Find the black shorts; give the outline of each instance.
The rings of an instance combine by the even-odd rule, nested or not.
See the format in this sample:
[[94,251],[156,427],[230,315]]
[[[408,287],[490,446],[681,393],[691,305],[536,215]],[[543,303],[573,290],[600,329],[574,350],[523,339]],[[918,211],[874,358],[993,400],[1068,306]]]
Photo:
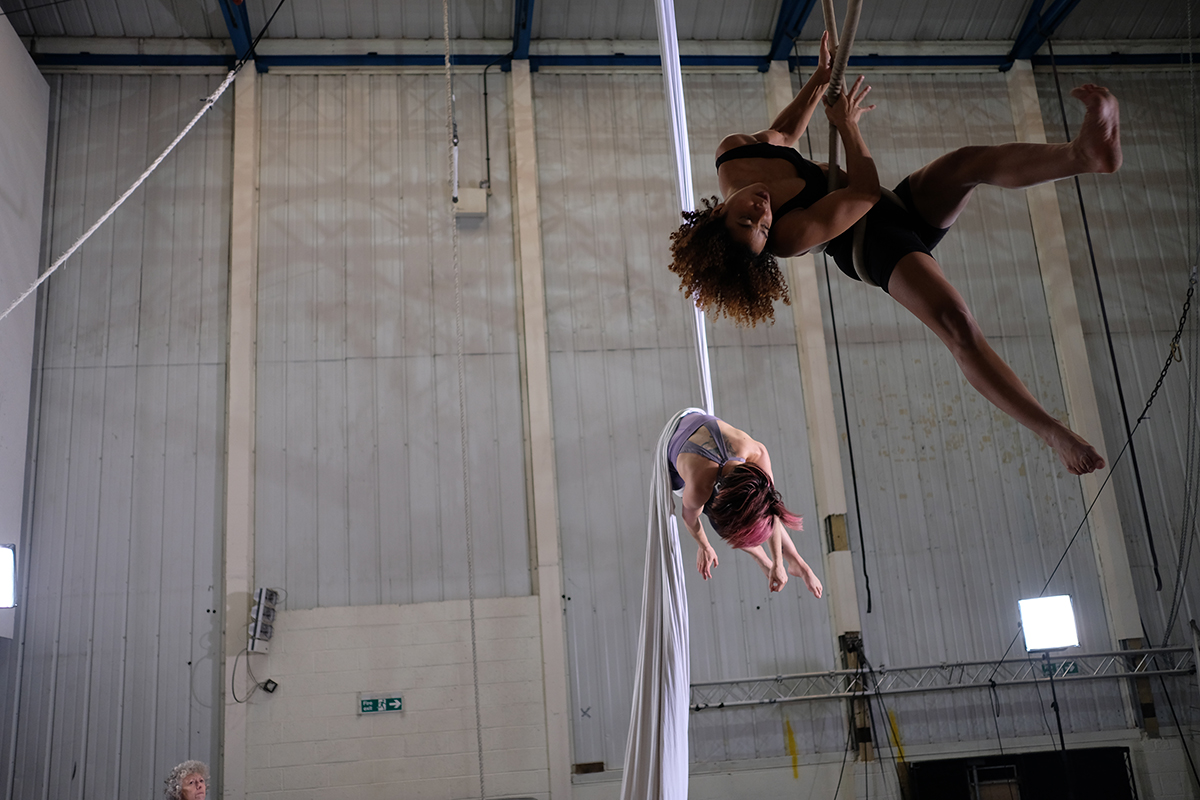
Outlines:
[[[915,251],[929,254],[949,230],[934,227],[924,220],[915,210],[909,179],[905,178],[893,191],[903,201],[905,208],[900,207],[886,197],[880,199],[865,216],[866,226],[863,248],[863,259],[869,277],[886,292],[890,277],[897,263],[905,256]],[[842,272],[856,280],[861,280],[854,267],[852,254],[854,227],[829,242],[825,252],[831,257]]]

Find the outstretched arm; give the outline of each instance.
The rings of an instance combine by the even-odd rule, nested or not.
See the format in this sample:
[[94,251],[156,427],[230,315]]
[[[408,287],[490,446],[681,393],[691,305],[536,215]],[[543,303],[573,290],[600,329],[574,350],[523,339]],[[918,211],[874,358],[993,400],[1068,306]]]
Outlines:
[[831,72],[831,55],[827,44],[828,33],[822,35],[817,68],[793,100],[777,116],[771,123],[770,130],[777,132],[780,138],[772,137],[772,143],[793,147],[804,132],[828,85]]
[[846,153],[848,185],[829,193],[804,211],[787,214],[772,226],[768,248],[777,257],[791,257],[802,254],[822,243],[827,242],[847,230],[871,208],[880,197],[878,173],[858,126],[860,115],[875,106],[860,107],[871,87],[862,87],[864,79],[861,75],[851,90],[840,97],[836,104],[826,107],[826,114],[838,129]]
[[686,528],[698,545],[697,562],[698,570],[705,580],[711,577],[711,569],[719,564],[715,550],[709,542],[700,522],[700,514],[708,497],[700,497],[698,491],[693,490],[693,482],[689,482],[685,486],[682,499],[683,503],[682,516]]
[[768,576],[770,592],[780,592],[788,581],[788,575],[783,557],[783,544],[784,528],[779,518],[775,517],[771,536],[769,543],[771,553],[772,565]]

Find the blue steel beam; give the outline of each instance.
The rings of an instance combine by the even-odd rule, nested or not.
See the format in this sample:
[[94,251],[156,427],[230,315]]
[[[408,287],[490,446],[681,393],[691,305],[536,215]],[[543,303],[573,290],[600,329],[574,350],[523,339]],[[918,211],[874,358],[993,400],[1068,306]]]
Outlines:
[[793,42],[800,34],[815,5],[816,0],[783,0],[773,38],[770,52],[768,56],[768,64],[760,67],[760,71],[765,71],[770,61],[787,59],[793,46]]
[[512,58],[524,60],[529,58],[534,0],[514,0],[514,24]]
[[[201,67],[228,68],[235,62],[232,55],[195,55],[95,54],[88,52],[71,53],[30,53],[36,65],[50,67]],[[271,67],[408,66],[440,67],[444,62],[441,55],[384,55],[369,53],[354,55],[258,55],[256,65],[262,72]],[[860,70],[878,67],[1001,67],[1005,62],[1005,56],[868,55],[850,57],[850,66]],[[1058,55],[1059,65],[1102,66],[1187,66],[1190,54],[1177,52],[1137,54]],[[533,56],[529,59],[532,71],[542,66],[596,67],[600,68],[657,67],[661,63],[658,55],[614,56]],[[740,67],[750,70],[762,63],[762,56],[727,55],[681,56],[682,65],[693,67]],[[459,54],[452,57],[452,63],[464,66],[484,66],[497,60],[495,54]],[[809,68],[816,66],[816,56],[803,56],[788,61]],[[1035,55],[1032,60],[1036,66],[1049,65],[1048,57]],[[1190,55],[1191,62],[1200,62],[1200,51]]]
[[1042,14],[1043,0],[1034,0],[1013,46],[1008,55],[1008,60],[1002,70],[1007,70],[1016,59],[1031,59],[1058,27],[1078,4],[1081,0],[1054,0],[1046,11]]
[[236,56],[239,61],[247,57],[250,49],[252,39],[248,17],[244,2],[234,2],[234,0],[217,0],[225,20],[235,52]]

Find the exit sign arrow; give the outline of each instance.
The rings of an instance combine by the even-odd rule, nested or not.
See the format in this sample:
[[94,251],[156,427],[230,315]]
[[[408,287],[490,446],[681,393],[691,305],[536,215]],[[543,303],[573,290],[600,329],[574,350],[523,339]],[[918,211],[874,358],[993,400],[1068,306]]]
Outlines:
[[401,696],[367,695],[360,694],[358,698],[358,715],[403,710],[402,700]]

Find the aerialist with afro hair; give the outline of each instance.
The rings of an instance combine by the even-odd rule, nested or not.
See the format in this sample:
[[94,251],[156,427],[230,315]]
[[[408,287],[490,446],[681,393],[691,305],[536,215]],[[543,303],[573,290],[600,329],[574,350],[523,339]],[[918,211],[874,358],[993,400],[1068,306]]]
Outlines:
[[741,326],[772,320],[774,301],[790,302],[788,287],[775,259],[797,256],[822,247],[844,274],[882,288],[938,336],[953,355],[965,377],[991,403],[1039,436],[1073,475],[1089,473],[1104,466],[1104,458],[1086,441],[1048,413],[988,343],[961,295],[947,280],[931,252],[967,205],[975,187],[984,184],[1016,189],[1087,173],[1112,173],[1121,165],[1118,101],[1107,89],[1086,83],[1071,93],[1086,106],[1086,116],[1076,139],[1064,144],[1013,143],[959,148],[914,171],[891,191],[881,190],[873,159],[858,127],[861,115],[875,107],[861,105],[870,90],[862,77],[824,112],[837,129],[846,155],[846,171],[839,171],[838,189],[828,191],[828,166],[806,160],[793,148],[822,98],[831,74],[830,53],[822,36],[818,69],[766,131],[726,135],[715,152],[719,187],[724,200],[705,199],[702,209],[684,213],[685,223],[671,235],[672,271],[681,277],[681,289],[702,308],[728,316]]

